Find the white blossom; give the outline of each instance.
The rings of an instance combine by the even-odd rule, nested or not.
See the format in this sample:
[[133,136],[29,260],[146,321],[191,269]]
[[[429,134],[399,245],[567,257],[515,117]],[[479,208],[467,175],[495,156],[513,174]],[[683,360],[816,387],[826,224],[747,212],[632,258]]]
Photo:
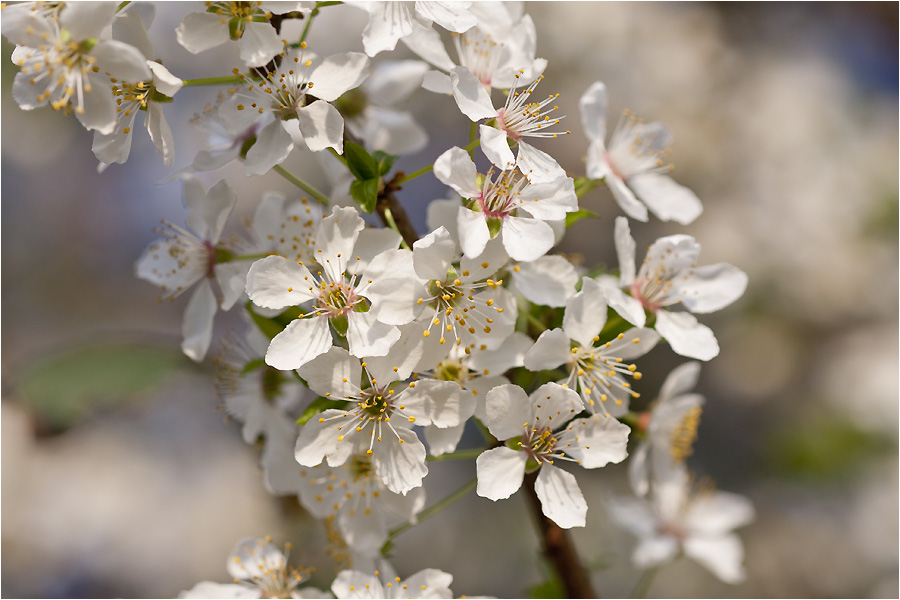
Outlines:
[[379,571],[369,574],[360,571],[348,570],[341,571],[334,581],[331,588],[336,598],[342,599],[417,598],[425,599],[452,598],[452,593],[449,587],[453,579],[451,575],[435,569],[424,569],[405,579],[399,577],[389,578]]
[[508,498],[521,487],[526,471],[540,470],[535,483],[535,492],[540,500],[543,513],[563,529],[584,526],[588,507],[574,476],[553,464],[557,460],[574,462],[586,468],[597,468],[624,460],[627,455],[626,448],[629,428],[615,419],[596,415],[583,419],[571,420],[583,409],[578,394],[563,386],[548,382],[529,396],[518,386],[510,384],[499,386],[489,392],[486,399],[485,424],[497,439],[503,441],[522,436],[514,448],[502,446],[485,451],[477,459],[477,494],[495,501]]
[[[727,263],[697,266],[700,246],[692,236],[678,234],[660,238],[650,246],[639,270],[635,273],[635,245],[626,217],[617,217],[615,228],[615,240],[620,266],[620,276],[617,284],[608,277],[601,281],[610,305],[627,321],[641,328],[646,322],[645,310],[656,314],[655,329],[667,340],[675,353],[700,360],[709,360],[718,354],[719,347],[713,332],[707,327],[699,323],[692,313],[704,314],[717,311],[729,305],[742,295],[747,285],[747,276],[743,271]],[[673,312],[666,309],[682,304],[687,312]],[[630,295],[623,292],[620,287],[629,291]]]
[[567,300],[562,329],[551,329],[543,332],[525,357],[524,365],[530,370],[536,371],[552,369],[564,365],[569,375],[560,381],[580,393],[586,409],[609,416],[622,416],[627,412],[629,400],[638,397],[627,378],[640,379],[641,375],[635,364],[624,362],[644,355],[657,343],[659,337],[652,329],[634,328],[619,334],[613,339],[605,342],[600,338],[607,316],[607,307],[603,290],[592,279],[584,278],[582,290]]
[[631,217],[646,222],[648,207],[660,220],[689,224],[702,213],[702,204],[693,192],[675,182],[666,174],[672,170],[665,160],[670,151],[671,134],[660,122],[646,123],[627,111],[612,135],[607,148],[605,142],[608,99],[605,85],[598,81],[591,85],[579,101],[583,126],[591,143],[587,155],[587,176],[594,179],[603,179],[622,209]]

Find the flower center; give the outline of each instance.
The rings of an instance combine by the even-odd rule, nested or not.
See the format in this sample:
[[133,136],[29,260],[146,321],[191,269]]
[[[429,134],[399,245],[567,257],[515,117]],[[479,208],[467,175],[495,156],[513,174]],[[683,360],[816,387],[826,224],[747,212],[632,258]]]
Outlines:
[[[460,345],[465,332],[471,335],[476,335],[476,327],[485,334],[491,333],[495,315],[504,312],[505,308],[497,306],[492,298],[484,298],[477,292],[485,287],[495,288],[503,284],[502,280],[496,281],[489,279],[482,283],[464,284],[459,278],[442,282],[434,280],[429,282],[428,289],[432,296],[418,299],[418,304],[428,301],[434,310],[431,322],[423,335],[429,337],[433,327],[438,327],[438,331],[441,335],[440,343],[445,344],[444,333],[452,333],[456,340],[456,344]],[[466,355],[471,352],[470,347],[465,348]],[[464,270],[463,277],[467,277],[469,272]]]
[[[526,136],[535,137],[551,137],[555,138],[561,133],[567,134],[571,132],[548,132],[543,129],[560,123],[560,119],[551,119],[550,114],[559,109],[555,104],[546,109],[560,94],[551,94],[541,102],[530,102],[530,97],[538,83],[543,79],[542,75],[523,90],[517,91],[515,85],[510,91],[504,107],[498,111],[497,124],[508,136],[517,141]],[[515,74],[516,82],[524,71]]]
[[675,428],[672,434],[670,442],[670,452],[673,458],[677,461],[683,461],[693,453],[693,444],[696,439],[700,416],[702,411],[701,406],[693,406],[685,415]]
[[[614,356],[613,342],[609,342],[598,348],[588,347],[572,347],[568,368],[570,373],[568,383],[570,387],[577,386],[588,409],[592,412],[602,411],[609,415],[606,403],[610,402],[619,407],[624,406],[625,399],[639,397],[640,394],[631,390],[631,384],[624,378],[631,377],[638,381],[642,375],[636,371],[636,365],[625,363],[622,358]],[[624,339],[624,334],[618,334],[616,342]],[[600,406],[596,406],[599,400]]]
[[484,33],[476,28],[462,34],[453,33],[453,39],[457,52],[460,65],[469,69],[479,80],[485,86],[489,88],[500,63],[503,45],[493,40],[489,34]]
[[297,111],[305,105],[307,92],[313,87],[313,82],[309,81],[307,72],[312,62],[303,58],[303,51],[306,47],[306,43],[302,41],[300,49],[286,48],[275,60],[280,63],[273,69],[266,67],[256,67],[253,71],[260,79],[251,77],[234,69],[235,75],[240,75],[247,87],[242,93],[241,99],[246,100],[247,104],[241,103],[237,105],[238,110],[253,109],[263,115],[267,110],[280,119],[287,120],[297,117]]
[[519,195],[528,182],[524,176],[519,175],[516,170],[506,170],[501,172],[495,181],[492,169],[485,176],[480,197],[476,199],[480,210],[489,218],[503,218],[510,215],[515,210],[519,203]]
[[354,288],[345,281],[335,282],[324,280],[319,283],[319,294],[316,302],[317,314],[326,316],[332,318],[345,315],[353,310],[355,306],[363,300],[362,297],[356,295]]

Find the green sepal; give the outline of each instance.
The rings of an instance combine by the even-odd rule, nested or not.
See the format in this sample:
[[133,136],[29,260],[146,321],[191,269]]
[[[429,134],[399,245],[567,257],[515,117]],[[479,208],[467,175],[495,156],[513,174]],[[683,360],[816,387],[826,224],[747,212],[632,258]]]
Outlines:
[[495,238],[499,235],[502,225],[502,219],[490,217],[486,219],[491,239]]
[[304,425],[315,416],[328,409],[335,408],[344,408],[347,406],[347,402],[334,400],[324,397],[319,397],[308,406],[297,420],[296,424],[300,426]]
[[368,103],[367,95],[357,87],[344,93],[332,103],[345,119],[359,116],[364,110]]
[[254,311],[252,302],[248,301],[245,306],[254,323],[260,330],[265,335],[270,339],[274,338],[277,334],[281,332],[285,327],[295,316],[289,317],[289,313],[293,312],[299,315],[300,313],[299,308],[295,307],[274,318],[270,318],[259,315]]
[[363,180],[376,179],[380,176],[379,165],[379,161],[371,155],[361,146],[355,143],[349,141],[345,141],[344,146],[344,156],[347,162],[347,166],[356,179],[361,181]]
[[150,92],[150,96],[149,100],[153,102],[160,103],[169,103],[174,101],[174,99],[160,92],[154,87]]
[[565,222],[566,229],[570,228],[574,224],[579,221],[585,218],[596,218],[600,216],[595,213],[587,210],[580,209],[573,212],[566,213]]
[[535,471],[540,468],[541,464],[533,458],[529,457],[526,462],[525,469],[526,473],[530,473]]
[[241,375],[244,375],[265,366],[265,362],[263,358],[258,358],[249,361],[240,372]]
[[79,51],[82,53],[89,53],[98,42],[98,39],[93,37],[82,40],[79,44]]
[[350,192],[355,202],[359,205],[361,209],[370,214],[374,211],[377,201],[380,182],[380,178],[376,177],[370,179],[358,180],[351,183]]
[[346,336],[349,324],[348,319],[346,315],[342,315],[329,319],[329,321],[332,326],[337,333],[342,336]]
[[234,253],[227,249],[216,247],[215,250],[215,263],[217,264],[229,262],[234,259]]
[[252,146],[254,145],[257,139],[256,135],[251,135],[242,143],[240,151],[240,155],[242,159],[246,159],[247,154]]
[[504,445],[509,448],[520,452],[521,448],[520,444],[522,441],[522,436],[516,436],[505,441]]
[[239,40],[242,36],[243,31],[242,28],[242,19],[239,17],[232,17],[228,23],[230,39],[235,40]]
[[352,310],[355,312],[364,313],[369,311],[371,306],[367,299],[363,298],[362,300],[354,305]]

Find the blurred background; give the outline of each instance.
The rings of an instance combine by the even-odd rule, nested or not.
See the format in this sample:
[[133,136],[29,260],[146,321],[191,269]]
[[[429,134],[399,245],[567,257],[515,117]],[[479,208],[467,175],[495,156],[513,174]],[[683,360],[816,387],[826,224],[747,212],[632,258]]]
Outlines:
[[[748,495],[756,505],[757,521],[740,531],[746,550],[747,582],[730,587],[685,558],[661,571],[649,592],[656,597],[898,597],[898,6],[893,3],[688,4],[555,2],[525,5],[538,27],[538,55],[550,61],[540,92],[558,92],[571,136],[542,145],[572,174],[582,174],[587,144],[576,109],[579,97],[595,79],[606,82],[610,95],[610,127],[624,108],[667,124],[673,133],[674,178],[699,194],[705,213],[691,225],[631,223],[640,248],[664,234],[689,233],[702,243],[701,263],[730,262],[749,273],[750,287],[739,302],[702,320],[716,332],[723,352],[702,369],[699,391],[708,398],[690,467],[725,490]],[[214,392],[211,360],[196,366],[179,353],[181,316],[187,297],[159,304],[157,289],[134,277],[134,265],[161,218],[185,222],[180,183],[159,184],[168,174],[142,127],[136,131],[130,161],[98,174],[89,134],[73,119],[46,109],[23,113],[11,98],[11,46],[3,40],[2,84],[2,590],[4,597],[168,597],[204,579],[226,582],[225,559],[238,538],[271,534],[277,543],[294,542],[293,562],[317,567],[314,583],[327,588],[335,568],[322,551],[326,532],[290,498],[277,499],[263,490],[257,450],[241,442],[238,424],[228,421]],[[454,593],[522,597],[546,578],[522,493],[496,504],[473,494],[397,538],[392,563],[402,577],[432,566],[454,574]],[[606,520],[601,504],[604,494],[628,492],[624,464],[577,475],[590,507],[587,526],[572,534],[601,596],[627,596],[641,575],[628,564],[635,541]],[[150,35],[169,70],[183,78],[228,74],[239,62],[233,46],[193,57],[175,42],[174,28],[196,5],[160,5]],[[582,198],[582,205],[600,216],[575,224],[558,250],[587,265],[617,265],[611,235],[618,206],[602,188]],[[397,162],[407,172],[427,164],[451,144],[464,145],[469,126],[452,101],[422,90],[408,104],[432,138],[426,150]],[[217,94],[216,87],[185,88],[165,110],[176,136],[176,167],[187,166],[202,143],[187,121]],[[324,9],[308,40],[315,51],[361,50],[362,10]],[[237,232],[265,190],[295,191],[275,174],[249,179],[235,166],[203,176],[209,186],[224,177],[237,189],[240,205],[227,230]],[[447,189],[429,175],[408,184],[398,195],[423,234],[427,202],[447,196]],[[426,485],[430,505],[474,476],[474,464],[431,463]],[[641,361],[643,397],[653,398],[669,369],[685,361],[661,346]],[[297,150],[285,166],[324,190],[329,186],[315,160]],[[236,325],[235,314],[218,315],[217,332]],[[391,59],[410,56],[402,43]]]

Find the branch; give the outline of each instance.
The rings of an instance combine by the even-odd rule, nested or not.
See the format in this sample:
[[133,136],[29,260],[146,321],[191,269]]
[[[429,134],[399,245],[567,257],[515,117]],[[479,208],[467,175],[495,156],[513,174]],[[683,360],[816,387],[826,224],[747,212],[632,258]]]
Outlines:
[[529,500],[529,506],[537,521],[545,557],[552,563],[558,574],[568,598],[599,598],[592,586],[589,575],[580,562],[577,552],[567,531],[561,528],[543,514],[540,500],[534,490],[534,484],[537,477],[538,471],[526,474],[523,486]]

